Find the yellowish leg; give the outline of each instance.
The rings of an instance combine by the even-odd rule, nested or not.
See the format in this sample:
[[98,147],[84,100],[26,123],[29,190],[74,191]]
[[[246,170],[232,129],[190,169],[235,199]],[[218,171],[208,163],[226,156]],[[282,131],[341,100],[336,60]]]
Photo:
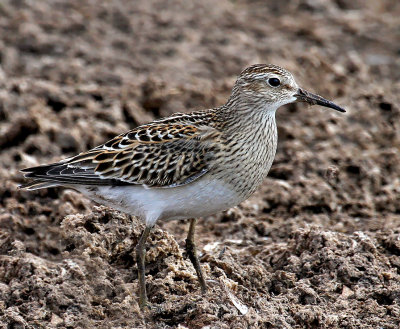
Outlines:
[[147,305],[146,283],[145,282],[145,252],[146,254],[145,244],[151,230],[151,227],[146,227],[143,232],[136,247],[136,258],[138,270],[139,288],[139,305],[141,309],[144,309]]
[[190,224],[188,234],[186,241],[186,250],[187,254],[193,265],[197,274],[198,280],[200,284],[202,292],[202,293],[206,293],[207,289],[206,283],[201,269],[199,260],[197,256],[196,248],[194,240],[195,228],[195,224],[196,226],[197,219],[190,219]]

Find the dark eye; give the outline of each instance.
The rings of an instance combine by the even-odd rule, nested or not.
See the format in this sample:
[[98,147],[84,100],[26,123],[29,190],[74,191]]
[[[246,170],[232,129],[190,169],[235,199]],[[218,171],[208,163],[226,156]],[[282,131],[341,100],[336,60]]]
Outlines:
[[278,87],[280,84],[280,80],[277,78],[269,78],[268,80],[268,84],[273,87]]

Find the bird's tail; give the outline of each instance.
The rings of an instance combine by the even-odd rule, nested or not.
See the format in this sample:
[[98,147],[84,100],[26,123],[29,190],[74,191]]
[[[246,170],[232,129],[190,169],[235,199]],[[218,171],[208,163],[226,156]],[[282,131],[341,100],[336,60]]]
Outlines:
[[44,165],[40,166],[23,169],[21,171],[24,175],[25,178],[29,178],[34,180],[33,181],[23,184],[18,187],[21,189],[25,189],[33,191],[34,190],[58,186],[60,185],[59,182],[52,180],[51,177],[43,179],[39,176],[47,174],[45,173],[54,165]]
[[26,189],[31,191],[46,188],[55,187],[60,185],[60,184],[56,182],[46,181],[36,180],[19,186],[20,189]]

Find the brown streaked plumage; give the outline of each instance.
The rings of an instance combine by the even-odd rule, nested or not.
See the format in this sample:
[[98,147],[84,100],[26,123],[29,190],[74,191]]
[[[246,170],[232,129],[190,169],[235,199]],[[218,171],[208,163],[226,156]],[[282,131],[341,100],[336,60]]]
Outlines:
[[27,178],[33,177],[37,180],[24,186],[29,189],[36,189],[42,185],[46,185],[49,178],[54,182],[70,184],[106,185],[111,184],[117,185],[134,184],[145,185],[149,187],[174,187],[186,184],[200,177],[208,171],[211,160],[219,148],[215,142],[221,135],[220,131],[212,127],[212,122],[215,115],[213,111],[197,111],[190,115],[178,113],[168,118],[157,120],[152,123],[140,126],[126,133],[119,135],[107,142],[93,149],[58,163],[23,170]]
[[294,102],[307,102],[312,105],[317,104],[343,112],[342,108],[320,96],[310,93],[299,88],[291,73],[275,65],[256,64],[246,69],[239,75],[227,103],[218,108],[190,113],[178,113],[139,127],[120,135],[93,149],[57,163],[24,169],[25,176],[34,180],[23,187],[31,190],[59,185],[74,188],[98,202],[139,217],[147,224],[136,249],[140,292],[139,304],[143,308],[147,303],[145,280],[145,243],[153,225],[159,220],[192,218],[186,243],[186,249],[198,276],[202,291],[206,292],[206,285],[197,256],[194,242],[195,218],[208,215],[235,206],[250,196],[262,182],[269,170],[275,155],[277,144],[277,132],[274,113],[280,106]]

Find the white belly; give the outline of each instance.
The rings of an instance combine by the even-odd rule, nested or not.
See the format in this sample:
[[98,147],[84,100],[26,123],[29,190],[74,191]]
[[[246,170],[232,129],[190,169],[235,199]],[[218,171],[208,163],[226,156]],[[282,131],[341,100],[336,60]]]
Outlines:
[[148,226],[153,226],[158,219],[167,220],[194,218],[210,215],[237,205],[242,201],[238,195],[228,186],[217,180],[209,180],[206,176],[190,184],[179,187],[171,188],[146,188],[142,186],[98,186],[82,187],[78,190],[97,202],[141,218],[145,221]]

